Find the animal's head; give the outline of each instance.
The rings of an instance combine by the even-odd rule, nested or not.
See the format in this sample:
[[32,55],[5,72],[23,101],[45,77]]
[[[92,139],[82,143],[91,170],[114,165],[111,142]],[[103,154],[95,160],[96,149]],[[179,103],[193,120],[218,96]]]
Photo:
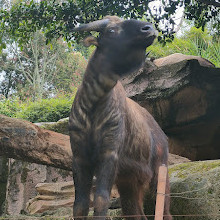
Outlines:
[[104,18],[104,19],[92,22],[91,23],[82,25],[74,29],[74,31],[95,31],[100,33],[98,38],[90,37],[86,38],[84,42],[86,46],[95,45],[97,49],[96,53],[103,55],[111,64],[112,70],[119,75],[123,75],[132,71],[140,67],[145,59],[146,48],[152,44],[157,35],[157,31],[155,31],[151,23],[146,22],[132,19],[130,20],[123,20],[115,16],[108,16]]

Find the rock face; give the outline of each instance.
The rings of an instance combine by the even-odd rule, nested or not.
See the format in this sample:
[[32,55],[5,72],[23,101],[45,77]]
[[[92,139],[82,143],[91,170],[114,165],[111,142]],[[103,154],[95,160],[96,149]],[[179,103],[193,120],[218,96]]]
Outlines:
[[[30,214],[41,213],[42,213],[49,210],[55,210],[62,207],[63,208],[73,207],[74,198],[74,188],[73,181],[68,181],[68,182],[46,183],[40,183],[36,185],[36,189],[38,193],[38,195],[32,199],[27,203],[27,209]],[[113,187],[110,198],[113,199],[113,205],[115,205],[114,202],[114,198],[118,198],[119,196],[117,189]],[[92,207],[94,198],[94,194],[93,193],[95,189],[93,187],[92,192],[90,198],[90,207]]]
[[[220,215],[220,160],[192,162],[169,166],[170,189],[171,205],[171,213],[174,217],[172,218],[175,220],[218,220]],[[150,202],[146,203],[146,214],[153,215],[155,210],[151,207],[147,206],[147,204],[152,204]],[[153,220],[153,218],[149,218],[149,220]]]
[[48,210],[52,210],[57,209],[63,207],[71,207],[73,206],[74,198],[74,192],[73,181],[69,181],[67,182],[47,183],[40,183],[36,185],[36,189],[38,193],[38,195],[30,200],[28,201],[27,206],[28,213],[33,214],[38,213],[42,213]]
[[[53,183],[55,182],[68,181],[72,180],[72,172],[59,169],[48,166],[11,159],[9,159],[9,172],[7,180],[6,178],[7,185],[6,204],[4,212],[10,215],[16,215],[22,213],[29,212],[26,208],[26,204],[30,199],[35,197],[38,193],[35,187],[38,183],[42,183],[49,182]],[[42,138],[43,134],[47,133],[46,136],[55,135],[55,141],[58,136],[62,138],[56,144],[62,143],[64,146],[66,142],[65,140],[67,136],[55,133],[50,133],[50,131],[43,130],[28,122],[18,120],[14,120],[8,119],[3,117],[2,128],[0,129],[9,131],[14,129],[18,133],[23,132],[23,135],[28,135],[28,131],[30,134],[34,133],[38,134],[34,137],[30,136],[26,138],[26,142],[23,143],[23,148],[26,143],[26,148],[27,152],[22,155],[24,156],[33,149],[28,149],[28,145],[37,148],[36,143],[39,143],[41,141],[49,141],[49,139]],[[67,152],[60,150],[66,153],[61,153],[62,159],[68,163],[68,160],[70,165],[69,169],[71,170],[71,157],[72,155],[69,147]],[[16,142],[17,135],[15,131],[12,138],[10,135],[10,132],[7,133],[8,142],[12,143]],[[42,159],[46,157],[38,152],[34,154],[36,158]],[[63,123],[57,122],[55,127],[60,127]],[[68,159],[64,156],[64,155],[68,155]],[[53,158],[57,161],[58,157]],[[51,154],[54,152],[50,150]],[[49,159],[48,162],[53,160]],[[62,129],[58,130],[62,132]],[[54,145],[54,146],[56,150],[56,145]],[[21,152],[20,158],[22,156]],[[19,157],[19,154],[16,155]],[[66,127],[66,123],[64,127]],[[55,201],[54,206],[55,208]]]
[[26,208],[26,203],[31,199],[37,196],[38,191],[34,188],[38,183],[51,182],[51,183],[64,181],[68,181],[72,180],[72,172],[59,169],[43,165],[36,164],[27,162],[10,159],[9,162],[9,172],[7,184],[7,191],[6,198],[7,204],[6,202],[5,212],[10,215],[16,215],[22,213],[28,212]]
[[211,161],[193,162],[182,164],[174,165],[169,168],[169,172],[171,184],[171,213],[174,215],[202,215],[197,217],[183,217],[177,219],[192,220],[192,219],[199,220],[215,220],[219,219],[220,213],[220,159],[215,161]]
[[[140,71],[122,80],[128,96],[147,109],[154,117],[169,137],[170,145],[170,152],[179,155],[186,157],[192,160],[217,159],[220,157],[220,105],[220,68],[214,68],[210,62],[201,58],[185,60],[185,56],[182,57],[183,61],[176,63],[173,54],[171,58],[163,58],[154,61],[158,66],[149,61],[146,61],[144,68]],[[181,56],[178,54],[177,61],[181,60]]]
[[[32,190],[35,192],[38,191],[38,195],[28,201],[26,209],[30,214],[41,213],[42,213],[48,210],[54,210],[63,207],[64,208],[72,207],[74,199],[74,187],[73,182],[72,180],[67,182],[45,183],[40,183],[36,185],[36,190]],[[115,209],[120,207],[120,201],[118,200],[119,196],[116,186],[114,185],[112,190],[111,193],[111,200],[110,209]],[[169,154],[169,164],[171,165],[179,163],[186,163],[190,161],[186,158],[181,157],[176,155]],[[93,203],[94,196],[93,191],[94,193],[95,188],[93,188],[92,191],[90,199],[90,206],[92,206],[92,201]]]
[[202,58],[198,56],[189,55],[185,55],[180,53],[176,53],[165,57],[157,59],[156,59],[152,62],[158,67],[169,65],[181,62],[185,60],[197,60],[201,66],[208,67],[215,67],[215,65],[211,63],[211,62],[206,59]]
[[[173,216],[180,215],[179,217],[174,217],[174,219],[195,220],[215,220],[219,219],[220,211],[220,160],[213,160],[215,161],[190,162],[178,164],[175,164],[169,167],[169,171],[171,190],[171,212]],[[62,215],[72,215],[72,209],[68,201],[74,201],[70,199],[70,195],[73,195],[73,188],[72,181],[60,184],[56,183],[51,185],[47,184],[41,184],[37,186],[40,195],[33,199],[28,203],[29,207],[28,209],[33,212],[35,209],[35,213],[44,211],[45,208],[53,210],[53,215],[59,216],[60,210],[58,209],[59,203],[66,202],[66,207],[63,207],[62,211]],[[108,214],[112,216],[116,216],[122,214],[119,208],[120,203],[118,199],[112,201]],[[154,210],[146,206],[146,215],[154,215]],[[119,197],[114,191],[112,196],[117,198]],[[55,208],[47,206],[49,204],[54,204]],[[118,202],[116,206],[113,206],[116,200]],[[149,220],[153,219],[152,217],[148,217]],[[54,198],[52,202],[50,198]],[[196,215],[199,216],[192,217]]]
[[6,193],[6,189],[8,173],[8,159],[5,157],[1,157],[0,155],[0,216],[4,213],[5,209],[5,203]]

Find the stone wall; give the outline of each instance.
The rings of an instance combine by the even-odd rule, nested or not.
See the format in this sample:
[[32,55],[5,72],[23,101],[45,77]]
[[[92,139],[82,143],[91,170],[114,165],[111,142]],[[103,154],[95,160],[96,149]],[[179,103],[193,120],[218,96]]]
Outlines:
[[26,213],[26,204],[29,200],[37,195],[37,191],[36,191],[35,187],[38,183],[53,182],[59,182],[68,181],[72,180],[72,172],[66,171],[59,169],[42,165],[20,161],[12,159],[9,159],[9,171],[7,187],[6,204],[6,213],[10,215],[18,215],[16,214]]

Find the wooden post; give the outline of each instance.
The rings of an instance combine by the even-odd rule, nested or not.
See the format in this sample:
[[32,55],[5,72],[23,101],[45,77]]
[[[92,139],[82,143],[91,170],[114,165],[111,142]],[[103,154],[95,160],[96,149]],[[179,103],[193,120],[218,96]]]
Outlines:
[[155,220],[163,220],[164,209],[165,197],[166,182],[167,174],[167,168],[163,163],[163,165],[159,167],[158,179],[157,192],[156,204],[155,213]]

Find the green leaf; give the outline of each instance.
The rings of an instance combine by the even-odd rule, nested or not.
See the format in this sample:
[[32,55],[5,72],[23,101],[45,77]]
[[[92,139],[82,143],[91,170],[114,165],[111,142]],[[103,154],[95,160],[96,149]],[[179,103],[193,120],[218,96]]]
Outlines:
[[70,49],[72,45],[71,42],[68,42],[68,46]]

